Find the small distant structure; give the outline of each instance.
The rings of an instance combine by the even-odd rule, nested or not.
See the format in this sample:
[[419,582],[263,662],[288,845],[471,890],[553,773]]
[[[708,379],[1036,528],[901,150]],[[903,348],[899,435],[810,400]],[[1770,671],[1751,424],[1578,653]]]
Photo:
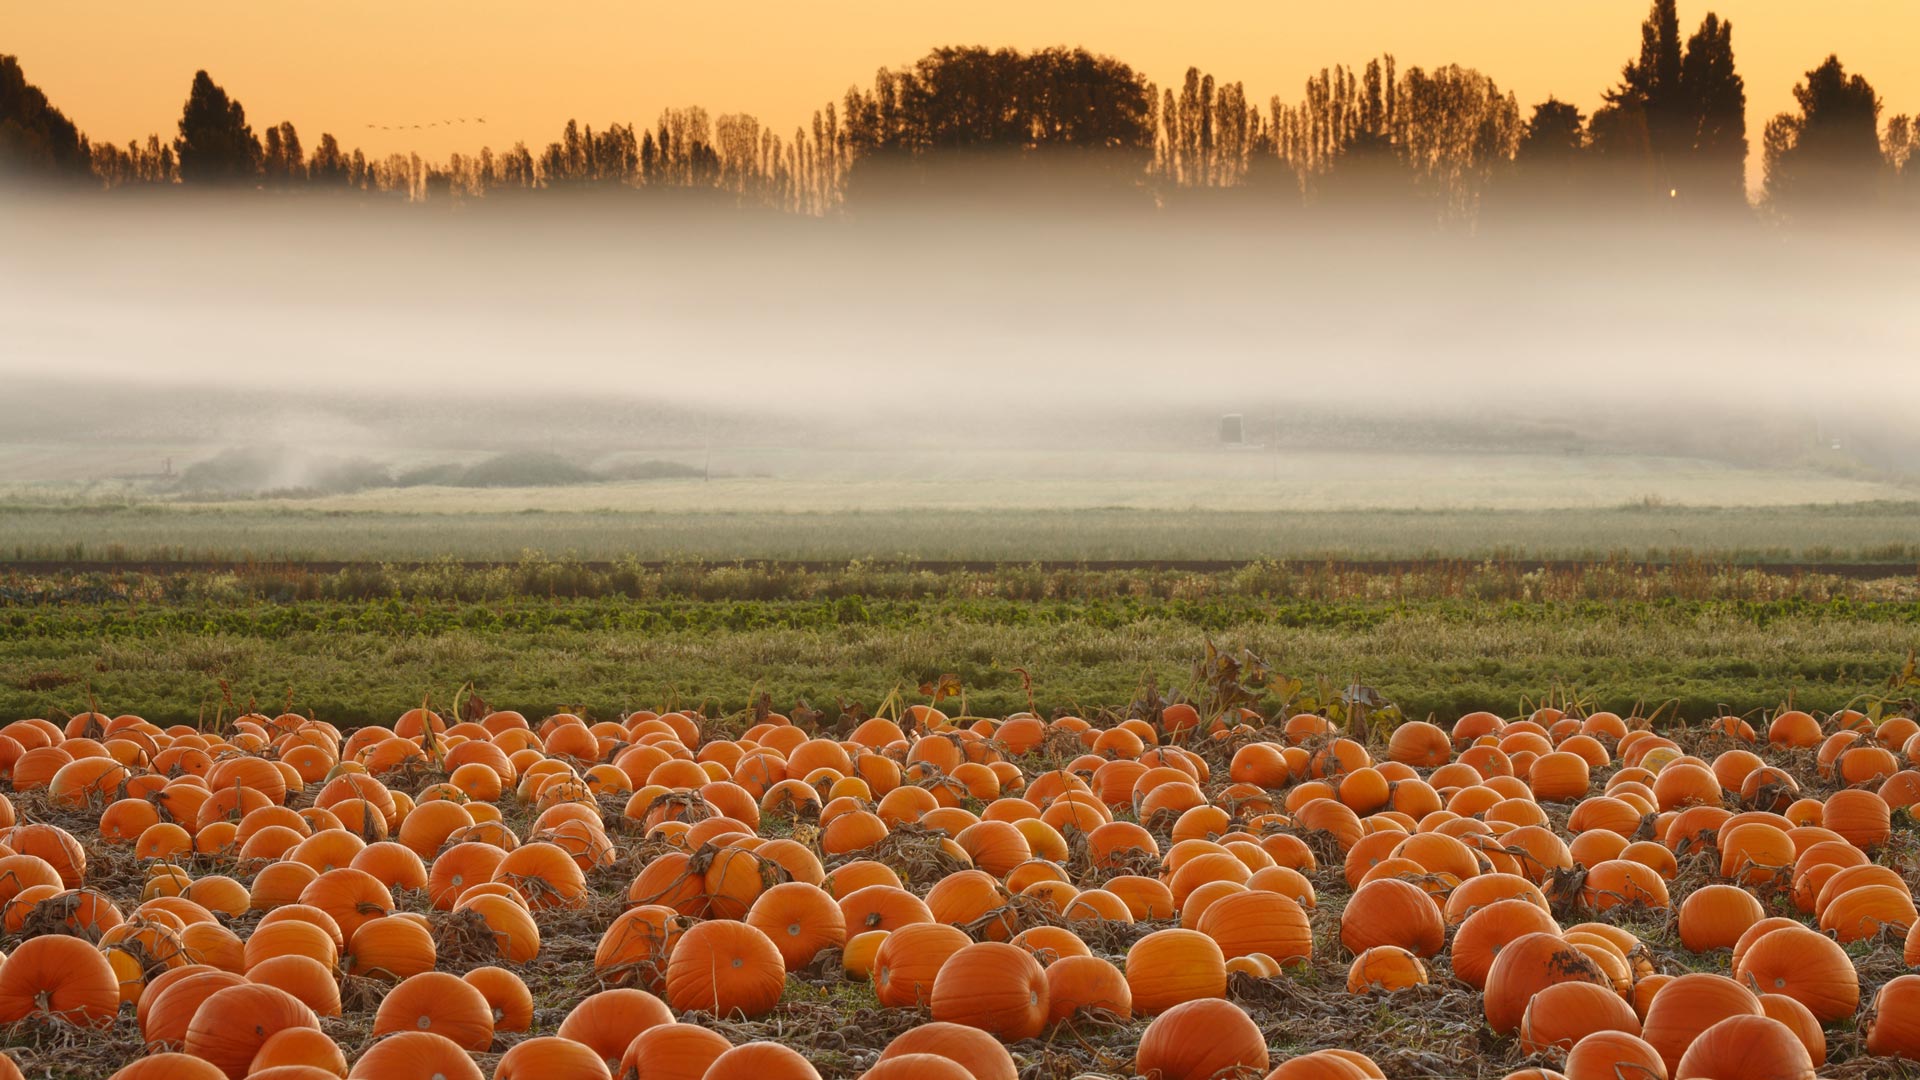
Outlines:
[[1221,444],[1229,446],[1242,446],[1246,445],[1244,419],[1243,414],[1222,414],[1219,425],[1219,437]]

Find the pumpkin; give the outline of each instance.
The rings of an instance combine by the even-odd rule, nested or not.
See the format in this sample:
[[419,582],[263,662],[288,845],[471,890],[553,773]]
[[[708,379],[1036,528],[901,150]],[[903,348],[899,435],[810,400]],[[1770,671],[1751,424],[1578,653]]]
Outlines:
[[300,955],[284,955],[261,961],[246,972],[247,981],[280,989],[296,997],[322,1017],[338,1017],[343,1014],[339,985],[330,969],[309,957]]
[[1212,938],[1193,930],[1166,929],[1153,932],[1137,940],[1129,949],[1124,968],[1134,1011],[1148,1015],[1156,1014],[1182,1002],[1204,998],[1224,997],[1227,983],[1224,953]]
[[796,971],[808,965],[823,950],[842,947],[846,940],[846,923],[840,905],[818,885],[794,881],[776,885],[759,894],[746,914],[746,922],[764,932],[779,950],[787,972]]
[[1094,956],[1068,956],[1046,967],[1050,1024],[1065,1021],[1085,1010],[1099,1009],[1126,1021],[1132,1017],[1132,996],[1130,986],[1121,971],[1108,961]]
[[872,978],[876,996],[881,1004],[888,1007],[909,1007],[930,1002],[932,986],[939,970],[951,956],[972,943],[965,933],[954,927],[940,923],[920,923],[900,927],[881,942],[875,955]]
[[1674,1080],[1739,1077],[1743,1080],[1814,1080],[1814,1067],[1806,1048],[1787,1026],[1762,1015],[1740,1015],[1723,1019],[1704,1030],[1691,1043],[1673,1071]]
[[468,971],[461,979],[479,991],[489,1004],[495,1032],[523,1032],[529,1030],[532,1023],[534,1007],[531,991],[520,977],[507,969],[495,966],[485,966]]
[[1037,1037],[1045,1027],[1049,1010],[1046,972],[1030,954],[1014,946],[999,942],[980,942],[958,950],[939,967],[930,996],[931,1011],[935,1020],[975,1026],[1008,1041]]
[[401,916],[390,916],[368,920],[353,931],[346,960],[348,973],[396,981],[433,968],[436,958],[434,941],[428,929],[415,919]]
[[318,908],[332,917],[348,940],[362,923],[390,913],[394,907],[392,895],[384,884],[367,872],[349,867],[339,867],[320,874],[300,894],[299,903]]
[[918,1080],[923,1077],[927,1080],[972,1080],[972,1076],[965,1068],[949,1059],[929,1054],[907,1054],[882,1060],[861,1075],[860,1080]]
[[1368,881],[1355,890],[1341,914],[1341,942],[1350,951],[1359,954],[1376,945],[1396,945],[1422,957],[1435,956],[1445,944],[1445,928],[1441,911],[1426,891],[1408,881],[1387,877]]
[[[139,1058],[113,1074],[108,1080],[226,1080],[226,1074],[210,1063],[183,1053],[165,1052]],[[10,1076],[17,1080],[21,1075],[16,1066]],[[339,1074],[325,1074],[332,1077]]]
[[1483,1006],[1488,1025],[1499,1035],[1511,1035],[1516,1031],[1533,996],[1548,986],[1564,982],[1584,982],[1606,985],[1606,977],[1589,957],[1557,935],[1531,932],[1512,940],[1499,953],[1488,971]]
[[148,1050],[178,1049],[184,1042],[188,1028],[201,1003],[218,990],[246,984],[248,980],[232,973],[202,966],[170,970],[155,978],[148,986],[136,1008],[136,1017]]
[[1346,985],[1349,993],[1392,992],[1428,983],[1428,973],[1419,958],[1407,950],[1394,945],[1380,945],[1369,948],[1358,955],[1350,966]]
[[1826,1063],[1826,1035],[1819,1022],[1807,1007],[1795,1000],[1779,994],[1764,994],[1759,997],[1763,1014],[1784,1024],[1795,1033],[1807,1050],[1816,1068]]
[[1734,976],[1756,995],[1777,993],[1793,998],[1808,1008],[1822,1024],[1829,1024],[1856,1012],[1860,999],[1859,976],[1850,958],[1838,944],[1826,936],[1799,925],[1775,930],[1758,937],[1747,947]]
[[1676,978],[1659,990],[1649,1007],[1642,1028],[1642,1037],[1659,1052],[1670,1073],[1676,1068],[1682,1056],[1701,1033],[1723,1020],[1741,1016],[1763,1018],[1764,1014],[1756,995],[1740,984],[1724,976],[1707,973],[1689,973]]
[[1207,907],[1194,928],[1214,940],[1228,959],[1262,952],[1283,964],[1295,961],[1311,961],[1313,948],[1312,929],[1304,907],[1290,897],[1268,891],[1248,891],[1222,897]]
[[750,1018],[767,1014],[778,1003],[784,988],[786,969],[779,950],[763,931],[745,923],[714,919],[696,924],[683,933],[673,946],[665,977],[667,1000],[676,1011],[701,1011],[723,1017],[737,1012]]
[[1244,1071],[1265,1072],[1270,1058],[1262,1031],[1241,1007],[1222,999],[1197,999],[1174,1006],[1156,1016],[1138,1041],[1133,1074],[1165,1080],[1209,1080],[1222,1074],[1237,1075]]
[[1542,907],[1521,899],[1505,899],[1496,901],[1465,916],[1457,928],[1449,953],[1455,976],[1479,991],[1485,989],[1488,974],[1500,950],[1511,941],[1531,933],[1542,933],[1557,937],[1561,930],[1550,913]]
[[1521,1047],[1528,1053],[1536,1053],[1548,1048],[1567,1050],[1589,1034],[1605,1031],[1618,1031],[1637,1036],[1641,1033],[1641,1022],[1626,1001],[1606,987],[1587,982],[1563,982],[1544,987],[1528,1004],[1519,1028]]
[[463,1049],[482,1053],[490,1047],[494,1033],[491,1008],[480,991],[456,975],[431,970],[408,977],[389,991],[376,1010],[372,1030],[375,1035],[394,1033],[431,1033],[448,1039]]
[[295,1028],[319,1029],[319,1019],[311,1009],[289,993],[269,986],[251,984],[226,987],[207,997],[198,1008],[183,1040],[183,1052],[216,1065],[232,1080],[242,1080],[250,1065],[268,1039],[283,1030]]
[[733,1047],[714,1059],[705,1075],[706,1080],[820,1080],[820,1076],[809,1061],[795,1050],[776,1042],[756,1041]]
[[586,1046],[611,1068],[619,1063],[626,1049],[637,1035],[655,1026],[675,1023],[673,1014],[660,999],[644,991],[631,988],[616,988],[602,991],[586,997],[570,1011],[556,1032],[557,1036]]
[[1597,1031],[1580,1039],[1567,1054],[1563,1069],[1568,1080],[1619,1080],[1624,1077],[1640,1080],[1667,1080],[1667,1067],[1658,1052],[1641,1038],[1622,1031]]
[[959,1065],[975,1080],[1016,1080],[1017,1072],[1014,1060],[1000,1041],[990,1034],[971,1026],[935,1021],[916,1026],[893,1039],[880,1055],[881,1060],[929,1055],[947,1059]]
[[356,1061],[348,1074],[348,1080],[416,1080],[422,1076],[436,1080],[484,1080],[482,1072],[461,1046],[443,1035],[429,1031],[400,1031],[376,1042]]
[[633,985],[657,992],[664,976],[665,963],[679,934],[678,917],[672,908],[662,905],[641,905],[621,913],[609,923],[596,948],[593,967],[596,978],[605,986]]
[[248,1066],[247,1074],[250,1078],[264,1069],[287,1066],[307,1066],[321,1068],[336,1076],[345,1076],[349,1064],[337,1043],[319,1028],[289,1027],[276,1032],[264,1041]]
[[535,841],[516,848],[505,856],[495,869],[492,880],[509,885],[526,900],[528,907],[534,911],[580,907],[585,903],[587,890],[584,873],[567,851],[556,844]]
[[622,1055],[616,1075],[627,1080],[702,1080],[714,1060],[731,1048],[729,1041],[714,1031],[688,1023],[670,1023],[648,1027],[635,1036]]
[[118,1015],[121,998],[119,979],[105,955],[83,939],[61,935],[41,935],[22,942],[0,965],[0,1024],[14,1023],[32,1017],[54,1018],[81,1027],[105,1027]]
[[1875,996],[1872,1010],[1862,1024],[1868,1053],[1878,1056],[1889,1057],[1896,1056],[1920,1062],[1920,974],[1896,976],[1884,985]]
[[1732,885],[1716,884],[1701,887],[1693,891],[1681,905],[1679,917],[1679,931],[1682,943],[1689,951],[1698,953],[1720,948],[1731,948],[1750,927],[1766,917],[1759,900],[1746,890]]
[[501,896],[482,894],[458,902],[452,913],[455,927],[463,923],[482,939],[492,939],[497,956],[511,964],[525,964],[538,955],[541,941],[538,925],[527,908],[515,900]]
[[1368,1074],[1357,1065],[1341,1057],[1323,1051],[1294,1058],[1282,1063],[1266,1076],[1266,1080],[1368,1080]]
[[526,1040],[516,1044],[501,1056],[493,1075],[494,1080],[611,1080],[611,1070],[600,1054],[593,1049],[563,1036],[544,1036]]

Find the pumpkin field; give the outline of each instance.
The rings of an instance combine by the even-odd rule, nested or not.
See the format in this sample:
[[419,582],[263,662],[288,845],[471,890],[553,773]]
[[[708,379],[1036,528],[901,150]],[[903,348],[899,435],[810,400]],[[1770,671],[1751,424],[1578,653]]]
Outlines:
[[1368,713],[1367,695],[1349,695],[1313,712],[1219,703],[1242,670],[1217,656],[1206,702],[1149,701],[1094,715],[976,717],[945,711],[950,686],[837,734],[801,710],[706,718],[687,708],[602,717],[421,706],[348,730],[295,710],[163,727],[131,714],[17,718],[0,730],[4,961],[0,965],[6,1075],[162,1080],[546,1080],[1221,1077],[1833,1078],[1920,1075],[1919,876],[1920,726],[1897,695],[1823,715],[1787,708],[1741,716],[1648,718],[1544,707],[1513,717],[1475,710],[1446,725]]

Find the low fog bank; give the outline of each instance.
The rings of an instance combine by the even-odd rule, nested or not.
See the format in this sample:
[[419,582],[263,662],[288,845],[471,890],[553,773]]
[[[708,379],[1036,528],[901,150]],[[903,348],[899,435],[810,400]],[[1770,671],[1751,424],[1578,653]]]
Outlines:
[[[608,469],[608,454],[664,447],[692,451],[718,441],[778,445],[1194,446],[1216,439],[1219,414],[1245,413],[1249,439],[1352,445],[1610,447],[1789,463],[1841,440],[1871,468],[1920,471],[1920,449],[1904,428],[1920,395],[1920,254],[1912,232],[1844,226],[1791,230],[1748,222],[1581,221],[1552,214],[1460,235],[1364,208],[1336,220],[1270,219],[1208,208],[998,207],[951,199],[822,221],[704,205],[642,208],[608,199],[414,208],[316,199],[14,198],[0,224],[0,416],[11,440],[148,438],[220,448],[325,446],[331,461],[371,461],[397,483],[410,467],[470,467],[501,451],[554,454],[586,470]],[[430,463],[387,451],[400,446],[447,449]]]

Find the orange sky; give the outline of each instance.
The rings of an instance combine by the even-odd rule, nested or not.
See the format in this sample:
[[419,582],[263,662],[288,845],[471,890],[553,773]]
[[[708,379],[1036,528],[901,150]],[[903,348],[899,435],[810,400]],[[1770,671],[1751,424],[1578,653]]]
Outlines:
[[[415,149],[430,157],[523,139],[538,151],[571,116],[591,123],[650,122],[664,105],[701,104],[714,113],[749,111],[786,134],[852,83],[866,84],[877,67],[903,65],[936,44],[1079,45],[1120,57],[1163,85],[1178,82],[1188,64],[1246,84],[1251,99],[1295,101],[1305,78],[1320,67],[1392,51],[1404,66],[1455,63],[1481,68],[1529,104],[1553,94],[1591,110],[1633,52],[1647,0],[1373,0],[1369,3],[1281,0],[830,0],[663,4],[577,0],[327,0],[199,0],[194,2],[65,0],[10,4],[0,18],[0,50],[17,54],[28,75],[91,136],[120,142],[155,131],[171,136],[193,71],[203,66],[243,102],[254,125],[292,119],[310,148],[323,130],[373,154]],[[1750,179],[1756,180],[1764,119],[1791,106],[1791,85],[1830,51],[1872,80],[1892,113],[1920,111],[1920,4],[1910,0],[1720,0],[1713,9],[1735,22],[1735,48],[1749,96]],[[1689,34],[1708,6],[1682,0],[1682,29]],[[486,126],[424,127],[461,117],[486,117]],[[368,124],[423,125],[419,130],[380,131]]]

